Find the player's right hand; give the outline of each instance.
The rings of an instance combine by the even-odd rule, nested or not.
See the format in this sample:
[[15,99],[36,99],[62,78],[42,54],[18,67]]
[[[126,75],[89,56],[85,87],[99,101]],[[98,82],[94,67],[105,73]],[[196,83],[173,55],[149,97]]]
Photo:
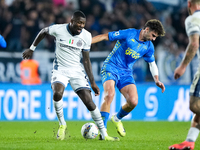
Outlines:
[[29,49],[25,50],[22,54],[22,58],[24,59],[28,59],[32,58],[33,52],[32,50]]
[[157,80],[156,85],[162,89],[162,94],[165,90],[165,87],[163,83],[159,81],[158,82]]
[[98,86],[95,84],[97,83],[91,85],[91,86],[94,92],[95,92],[95,96],[101,95],[100,94],[100,90]]

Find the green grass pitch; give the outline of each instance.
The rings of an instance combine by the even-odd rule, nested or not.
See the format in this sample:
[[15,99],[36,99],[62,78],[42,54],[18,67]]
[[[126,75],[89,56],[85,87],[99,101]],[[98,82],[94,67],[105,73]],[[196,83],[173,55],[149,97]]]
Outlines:
[[[98,138],[91,140],[85,140],[81,135],[81,128],[83,124],[91,121],[68,121],[67,124],[68,126],[66,134],[66,139],[62,141],[58,141],[56,138],[58,127],[58,122],[52,122],[50,121],[44,122],[38,121],[40,122],[0,122],[0,150],[113,150],[117,149],[122,150],[167,150],[170,145],[184,141],[188,132],[190,126],[190,122],[174,122],[160,121],[156,122],[134,121],[123,121],[123,123],[127,133],[125,137],[120,137],[120,142],[102,141],[98,140]],[[108,122],[108,131],[109,135],[119,137],[114,126],[111,122]],[[195,145],[195,150],[200,150],[200,138],[198,138]]]

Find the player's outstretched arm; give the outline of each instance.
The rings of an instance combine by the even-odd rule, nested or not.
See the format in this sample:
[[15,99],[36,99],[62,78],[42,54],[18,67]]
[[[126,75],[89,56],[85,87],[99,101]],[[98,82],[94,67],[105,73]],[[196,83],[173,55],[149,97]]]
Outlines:
[[181,63],[175,70],[174,74],[174,78],[177,79],[181,77],[184,73],[186,69],[186,68],[191,61],[194,57],[199,47],[199,35],[197,34],[192,34],[194,35],[190,35],[189,38],[189,43],[186,49],[185,55]]
[[97,43],[104,40],[109,40],[108,35],[108,33],[104,33],[106,34],[101,34],[96,36],[92,38],[92,44]]
[[99,95],[100,93],[100,91],[97,85],[96,85],[92,71],[91,61],[90,60],[89,55],[89,51],[82,51],[83,60],[83,64],[86,72],[88,76],[89,80],[91,84],[91,86],[94,92],[95,92],[95,96]]
[[26,49],[23,53],[22,55],[23,59],[28,59],[32,57],[33,53],[33,51],[34,51],[36,47],[40,42],[48,33],[48,27],[44,28],[38,33],[38,34],[34,40],[32,44],[29,49]]
[[153,62],[149,63],[150,70],[154,80],[157,86],[161,88],[162,90],[162,94],[165,90],[165,87],[163,83],[159,81],[158,70],[157,66],[154,60]]

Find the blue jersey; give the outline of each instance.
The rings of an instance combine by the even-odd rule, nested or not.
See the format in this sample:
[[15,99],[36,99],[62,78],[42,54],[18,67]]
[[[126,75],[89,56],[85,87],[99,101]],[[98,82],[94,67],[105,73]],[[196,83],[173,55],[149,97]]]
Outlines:
[[139,41],[139,35],[141,31],[141,28],[140,30],[134,29],[133,28],[131,29],[122,30],[111,32],[109,32],[108,35],[110,41],[117,41],[112,51],[108,56],[104,62],[104,65],[108,64],[110,65],[114,65],[116,68],[124,70],[130,72],[132,72],[132,69],[135,62],[142,57],[143,57],[146,62],[151,62],[155,61],[154,54],[154,47],[151,41],[147,41],[143,42],[144,41]]

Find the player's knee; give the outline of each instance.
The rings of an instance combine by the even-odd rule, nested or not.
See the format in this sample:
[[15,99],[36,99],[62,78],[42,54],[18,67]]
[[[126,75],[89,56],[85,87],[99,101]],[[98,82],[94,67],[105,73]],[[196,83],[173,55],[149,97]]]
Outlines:
[[90,111],[91,111],[95,110],[96,106],[92,100],[90,102],[89,100],[86,104],[87,109]]
[[200,109],[199,111],[195,105],[190,105],[190,107],[189,107],[192,112],[196,114],[200,115]]
[[198,103],[190,103],[190,107],[189,107],[192,112],[198,115],[200,115],[200,109],[197,104]]
[[114,97],[114,93],[107,93],[104,98],[104,99],[107,104],[111,104],[112,101]]
[[193,105],[190,105],[189,107],[192,112],[194,113],[194,109]]
[[129,105],[129,106],[133,108],[137,106],[138,102],[138,99],[134,97],[135,98],[130,99],[132,100],[127,101]]
[[62,92],[54,92],[53,95],[53,100],[56,101],[60,101],[62,98]]
[[200,99],[197,97],[191,96],[190,99],[190,106],[189,107],[192,112],[198,115],[200,115]]

